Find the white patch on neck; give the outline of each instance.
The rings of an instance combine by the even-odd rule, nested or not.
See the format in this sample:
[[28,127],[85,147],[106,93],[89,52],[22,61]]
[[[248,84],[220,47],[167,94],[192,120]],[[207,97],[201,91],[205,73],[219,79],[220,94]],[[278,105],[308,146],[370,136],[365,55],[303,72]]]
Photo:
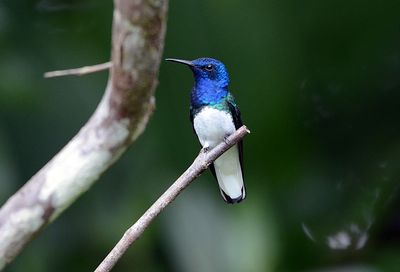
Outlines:
[[233,133],[236,129],[231,115],[224,111],[212,108],[213,107],[204,107],[194,118],[193,123],[196,133],[200,142],[203,147],[208,147],[213,148],[225,139],[223,138]]

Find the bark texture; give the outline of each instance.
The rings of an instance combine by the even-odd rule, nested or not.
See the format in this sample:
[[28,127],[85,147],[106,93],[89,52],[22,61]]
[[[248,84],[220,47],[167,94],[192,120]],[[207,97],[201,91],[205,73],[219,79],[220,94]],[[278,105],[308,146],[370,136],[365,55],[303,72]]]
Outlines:
[[112,65],[108,82],[104,96],[92,117],[72,140],[0,208],[0,270],[15,258],[23,249],[30,240],[89,188],[109,166],[115,162],[126,149],[143,131],[155,107],[154,93],[157,83],[158,72],[163,48],[166,26],[167,0],[115,0],[113,19],[112,44]]

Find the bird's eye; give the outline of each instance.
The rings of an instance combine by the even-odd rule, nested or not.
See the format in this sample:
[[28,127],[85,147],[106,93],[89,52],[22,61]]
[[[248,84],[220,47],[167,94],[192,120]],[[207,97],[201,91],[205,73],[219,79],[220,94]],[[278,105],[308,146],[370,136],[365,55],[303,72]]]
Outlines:
[[203,68],[208,71],[212,71],[213,69],[213,65],[209,64],[210,65],[207,65]]

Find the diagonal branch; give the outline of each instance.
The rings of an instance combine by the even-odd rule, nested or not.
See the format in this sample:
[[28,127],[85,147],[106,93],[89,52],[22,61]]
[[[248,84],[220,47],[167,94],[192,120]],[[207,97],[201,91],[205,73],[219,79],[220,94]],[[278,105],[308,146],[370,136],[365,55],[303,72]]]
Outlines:
[[44,75],[45,78],[50,78],[63,76],[67,76],[71,75],[80,76],[88,74],[106,70],[110,69],[112,67],[112,63],[111,62],[108,62],[104,63],[93,65],[76,68],[63,70],[60,70],[45,72]]
[[177,197],[182,190],[183,190],[203,172],[207,169],[209,165],[230,148],[251,132],[245,126],[241,126],[235,133],[228,137],[226,141],[221,143],[217,146],[208,152],[201,151],[190,167],[171,185],[143,215],[139,218],[137,222],[128,229],[120,240],[97,268],[94,272],[109,272],[132,244],[141,236],[144,231],[160,212]]
[[166,17],[168,1],[138,0],[115,0],[112,37],[112,65],[108,82],[105,93],[98,107],[90,119],[73,139],[0,208],[0,270],[13,260],[34,237],[48,224],[58,216],[95,182],[103,172],[113,164],[127,148],[143,131],[154,109],[154,93],[157,83],[158,71],[163,48],[166,25]]

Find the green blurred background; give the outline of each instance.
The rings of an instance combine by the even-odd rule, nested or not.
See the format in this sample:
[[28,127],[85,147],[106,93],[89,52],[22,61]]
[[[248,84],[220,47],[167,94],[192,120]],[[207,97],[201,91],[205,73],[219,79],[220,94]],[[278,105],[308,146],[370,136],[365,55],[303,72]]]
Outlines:
[[[258,272],[281,271],[400,271],[400,217],[399,213],[400,139],[400,1],[353,1],[203,0],[171,0],[164,57],[191,59],[208,56],[222,60],[229,69],[231,80],[230,89],[236,97],[244,122],[253,133],[245,139],[245,173],[248,199],[239,205],[226,205],[219,194],[216,183],[208,172],[191,185],[151,226],[118,264],[114,271]],[[3,203],[71,139],[88,119],[102,96],[107,79],[106,72],[86,76],[42,79],[45,71],[77,67],[104,62],[109,59],[113,1],[77,0],[38,0],[34,1],[4,0],[0,2],[0,202]],[[190,71],[181,66],[163,62],[161,66],[156,110],[145,132],[128,152],[85,194],[28,246],[25,251],[4,271],[92,271],[124,232],[144,211],[189,165],[200,149],[189,120],[188,105],[192,79]]]

